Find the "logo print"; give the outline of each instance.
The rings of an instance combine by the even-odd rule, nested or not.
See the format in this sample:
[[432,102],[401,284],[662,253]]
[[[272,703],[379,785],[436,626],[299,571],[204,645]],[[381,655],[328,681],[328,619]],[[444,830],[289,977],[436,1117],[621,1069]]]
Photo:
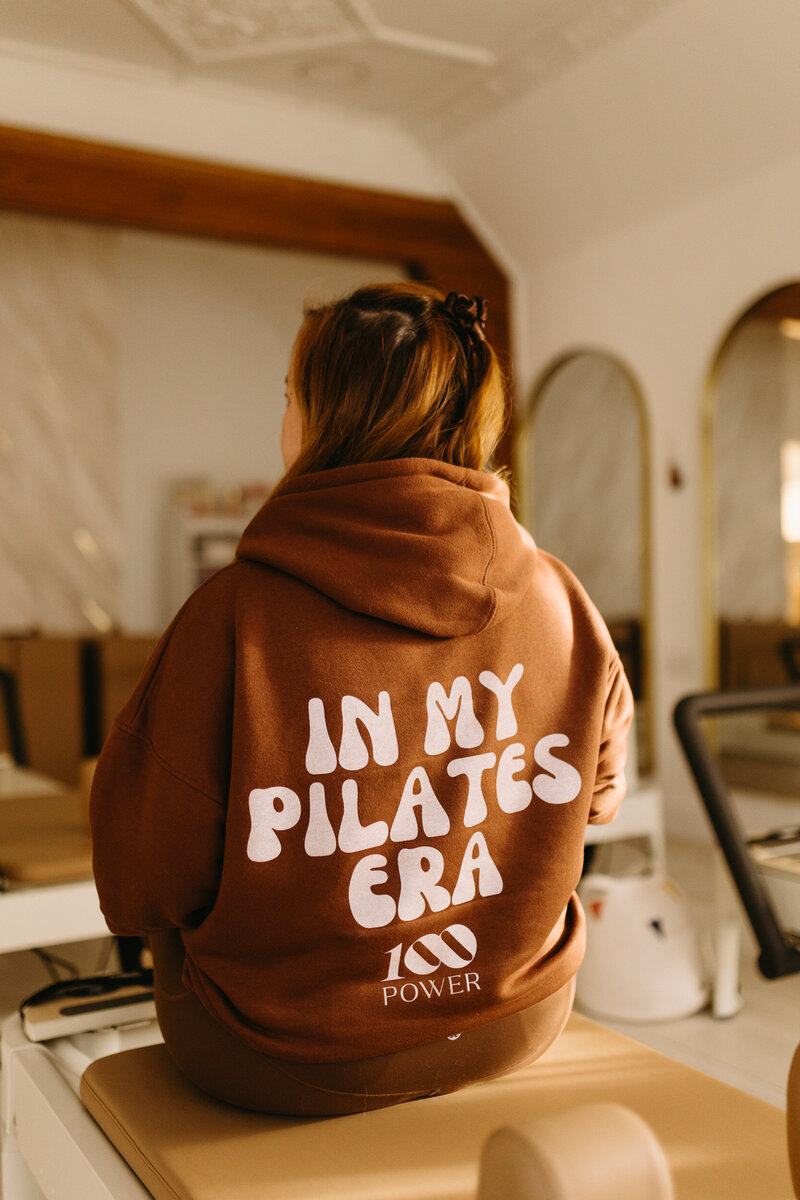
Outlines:
[[477,940],[473,932],[463,924],[454,924],[445,928],[441,934],[424,934],[404,950],[403,944],[399,943],[386,953],[390,956],[389,972],[383,982],[406,978],[400,971],[401,963],[409,974],[418,976],[431,974],[443,967],[458,970],[469,965],[474,960],[477,950]]

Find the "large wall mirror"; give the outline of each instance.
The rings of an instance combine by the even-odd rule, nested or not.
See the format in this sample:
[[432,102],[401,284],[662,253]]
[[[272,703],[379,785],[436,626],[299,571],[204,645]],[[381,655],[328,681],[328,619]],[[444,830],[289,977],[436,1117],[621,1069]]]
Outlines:
[[0,534],[0,631],[18,633],[31,628],[70,633],[91,629],[157,630],[165,624],[204,572],[229,560],[242,527],[282,471],[279,446],[288,356],[306,301],[328,300],[364,282],[403,278],[397,262],[352,259],[97,226],[51,218],[0,213],[0,340],[2,344],[0,438],[4,511],[16,513]]
[[649,659],[649,510],[647,417],[641,391],[632,373],[613,355],[593,350],[580,350],[565,355],[552,365],[534,388],[527,416],[523,446],[524,520],[540,547],[564,561],[581,581],[605,618],[626,669],[637,703],[637,741],[640,772],[648,773],[654,770]]
[[[705,425],[709,646],[712,681],[727,689],[764,687],[800,680],[800,283],[792,283],[764,294],[738,318],[724,337],[713,365],[706,394]],[[800,814],[800,713],[785,711],[725,717],[716,720],[719,748],[729,782],[751,793],[750,800],[784,794],[795,798],[790,814],[784,804],[770,814],[770,822],[796,820]]]
[[[508,286],[504,275],[451,203],[304,180],[0,127],[0,339],[0,490],[8,519],[0,536],[0,633],[38,629],[79,634],[119,627],[129,630],[158,630],[203,573],[229,560],[242,520],[242,493],[251,501],[280,474],[279,437],[287,356],[306,300],[328,299],[368,280],[413,277],[488,297],[494,344],[508,360]],[[169,582],[170,567],[180,557],[164,534],[164,507],[176,486],[188,516],[189,541],[198,551],[195,574]]]

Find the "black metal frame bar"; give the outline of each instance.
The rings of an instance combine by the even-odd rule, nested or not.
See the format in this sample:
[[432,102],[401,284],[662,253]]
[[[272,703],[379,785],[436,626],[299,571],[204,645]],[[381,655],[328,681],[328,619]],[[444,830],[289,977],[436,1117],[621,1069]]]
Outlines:
[[10,750],[15,763],[19,766],[28,766],[28,761],[22,721],[21,717],[16,677],[12,671],[5,668],[0,668],[0,693],[4,710]]
[[782,640],[777,648],[788,679],[793,683],[800,683],[800,637],[793,637]]
[[715,833],[761,950],[757,965],[764,976],[771,979],[800,972],[800,949],[790,941],[779,922],[766,887],[747,848],[746,834],[733,808],[726,782],[699,724],[702,717],[785,708],[800,708],[800,684],[758,689],[714,691],[686,696],[677,704],[673,716],[675,728]]

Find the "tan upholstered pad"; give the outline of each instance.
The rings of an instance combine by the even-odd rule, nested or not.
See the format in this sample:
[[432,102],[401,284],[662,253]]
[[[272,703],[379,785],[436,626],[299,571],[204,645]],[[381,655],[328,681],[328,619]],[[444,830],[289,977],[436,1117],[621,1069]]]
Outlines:
[[76,791],[66,791],[55,795],[28,796],[0,801],[0,871],[10,881],[27,884],[44,884],[65,882],[91,876],[92,872],[91,842],[81,795]]
[[163,1046],[146,1047],[95,1061],[85,1072],[81,1091],[87,1107],[157,1200],[432,1200],[474,1200],[481,1148],[489,1133],[500,1126],[588,1101],[614,1100],[629,1106],[650,1124],[663,1145],[674,1173],[677,1200],[793,1200],[782,1112],[575,1015],[560,1040],[538,1062],[523,1070],[451,1095],[409,1103],[363,1115],[312,1119],[265,1117],[228,1107],[206,1097],[181,1077]]

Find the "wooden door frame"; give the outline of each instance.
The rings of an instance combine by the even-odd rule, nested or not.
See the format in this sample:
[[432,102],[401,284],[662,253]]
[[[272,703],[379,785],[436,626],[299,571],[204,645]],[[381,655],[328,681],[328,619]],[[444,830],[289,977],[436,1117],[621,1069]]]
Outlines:
[[[483,295],[489,302],[491,340],[511,381],[511,309],[509,280],[452,202],[324,182],[0,125],[0,210],[293,250],[398,262],[412,278],[435,283],[444,289]],[[513,428],[510,424],[496,454],[498,465],[511,467]]]

